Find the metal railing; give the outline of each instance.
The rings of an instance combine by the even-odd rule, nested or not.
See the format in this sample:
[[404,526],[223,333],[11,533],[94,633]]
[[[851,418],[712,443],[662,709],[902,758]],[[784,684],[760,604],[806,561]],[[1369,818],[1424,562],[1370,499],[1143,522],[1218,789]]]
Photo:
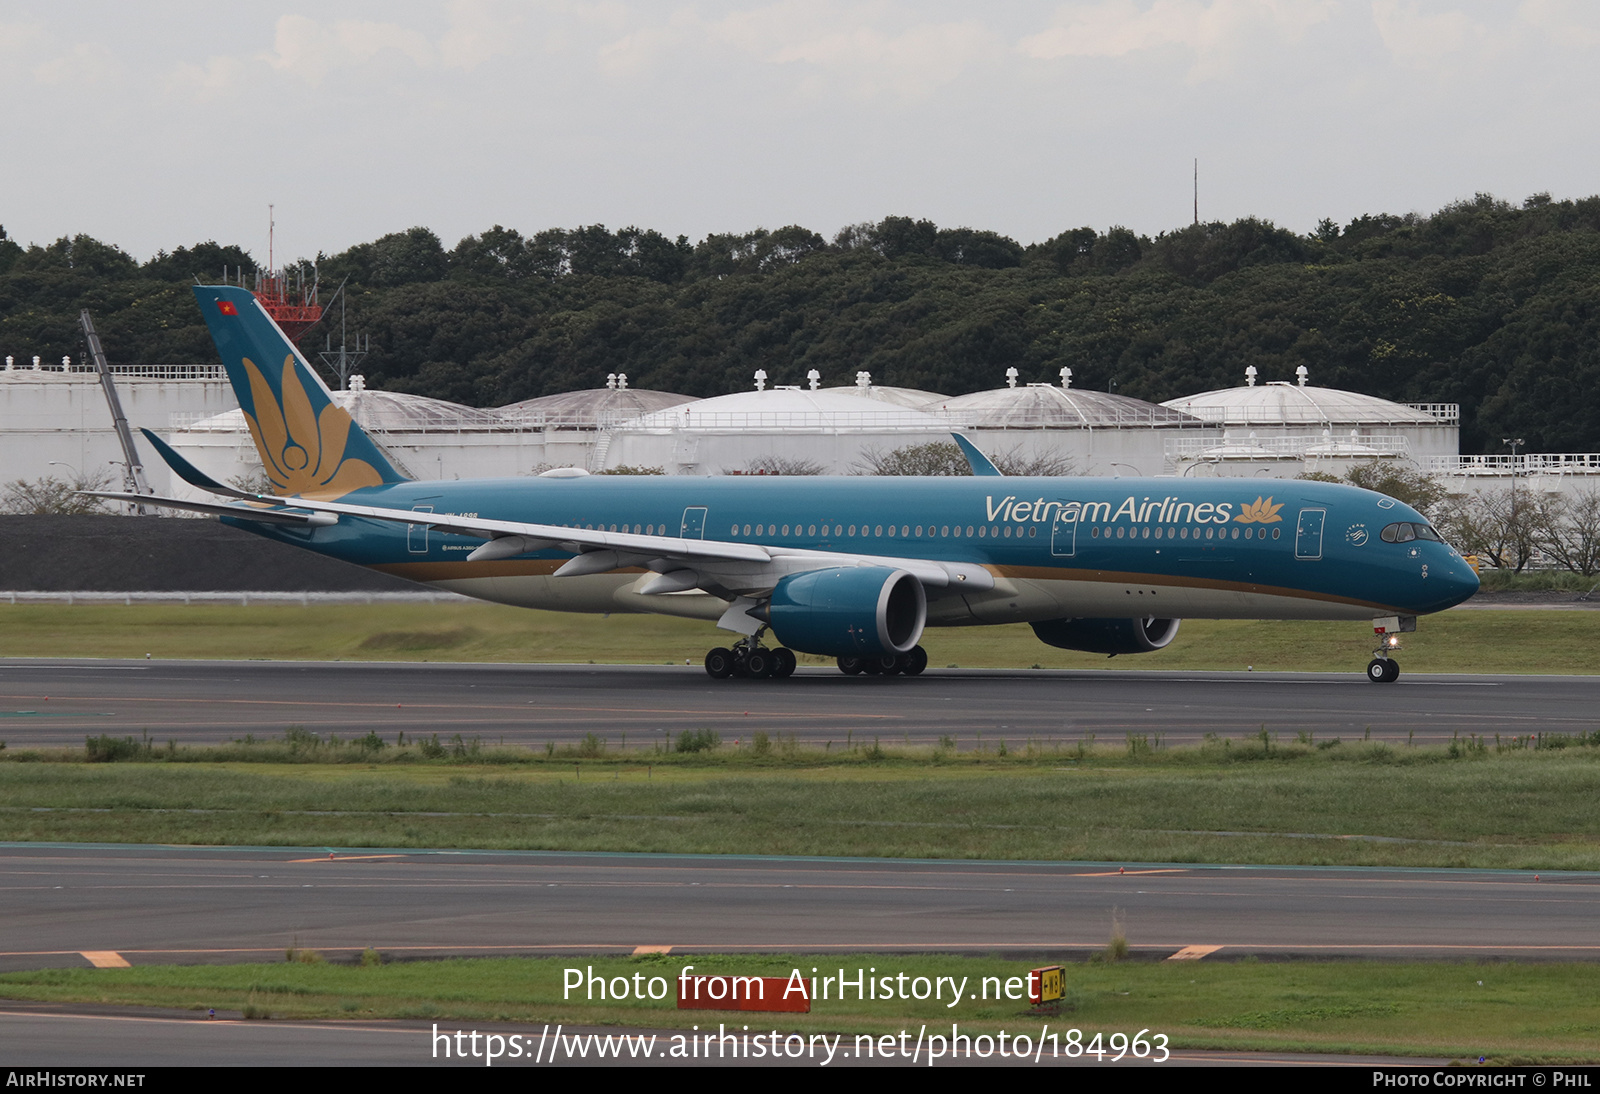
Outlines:
[[[142,365],[109,365],[109,372],[115,376],[122,377],[179,380],[227,380],[226,373],[221,365],[197,364],[164,364]],[[36,370],[30,362],[26,364],[18,360],[12,369],[0,369],[0,375],[9,372],[15,373],[85,376],[91,377],[97,374],[92,362],[77,362],[64,366],[59,362],[52,364],[42,362]]]
[[720,412],[692,411],[686,414],[675,414],[670,410],[655,413],[646,418],[633,418],[610,428],[628,431],[673,431],[686,429],[696,431],[787,431],[808,432],[843,430],[859,432],[915,430],[938,431],[943,428],[938,418],[916,411],[837,412],[817,411],[766,411]]
[[1458,403],[1406,403],[1407,407],[1422,412],[1449,424],[1458,424],[1460,420],[1460,408]]
[[596,431],[608,431],[638,420],[644,412],[628,411],[560,412],[519,410],[515,411],[491,411],[505,428],[542,432],[579,430]]
[[[1373,411],[1368,408],[1352,409],[1352,417],[1342,418],[1342,409],[1314,404],[1288,405],[1267,407],[1245,406],[1193,406],[1177,408],[1209,424],[1235,426],[1270,426],[1288,424],[1309,424],[1328,425],[1353,424],[1357,421],[1380,425],[1369,418]],[[1459,423],[1459,404],[1447,403],[1422,404],[1404,404],[1407,408],[1436,419],[1441,425]],[[1404,424],[1388,422],[1382,424]]]
[[[1096,410],[1085,419],[1058,410],[1039,408],[997,411],[928,407],[920,409],[881,409],[861,411],[738,411],[720,412],[689,409],[684,414],[661,410],[646,417],[620,415],[607,423],[602,417],[602,429],[633,431],[693,430],[698,431],[798,431],[811,432],[837,430],[857,432],[890,431],[921,431],[936,432],[949,429],[1053,429],[1201,428],[1203,424],[1164,408]],[[587,422],[583,428],[596,428]]]
[[1431,474],[1463,476],[1586,475],[1600,475],[1600,453],[1564,453],[1542,454],[1439,456],[1428,457],[1424,462],[1424,470]]
[[1076,415],[1067,407],[1033,407],[1010,409],[951,409],[937,406],[923,408],[920,412],[941,418],[951,427],[970,429],[1065,429],[1204,428],[1210,425],[1184,412],[1162,407],[1103,407],[1095,405]]
[[1286,436],[1207,438],[1181,437],[1165,440],[1164,453],[1168,460],[1240,459],[1261,458],[1369,458],[1375,456],[1407,457],[1410,449],[1409,438],[1398,434],[1381,434],[1349,436],[1315,434]]

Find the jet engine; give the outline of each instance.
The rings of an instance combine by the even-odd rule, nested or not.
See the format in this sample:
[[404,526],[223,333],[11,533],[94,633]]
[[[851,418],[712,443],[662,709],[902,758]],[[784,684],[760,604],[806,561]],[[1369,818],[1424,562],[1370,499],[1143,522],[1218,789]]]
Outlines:
[[808,653],[840,657],[890,656],[908,653],[918,644],[926,622],[926,596],[920,581],[906,570],[870,566],[822,569],[783,578],[774,589],[767,617],[775,635],[785,646]]
[[1178,632],[1180,620],[1145,617],[1129,619],[1101,618],[1071,618],[1035,622],[1031,624],[1038,638],[1045,643],[1060,648],[1111,655],[1152,652],[1168,646]]

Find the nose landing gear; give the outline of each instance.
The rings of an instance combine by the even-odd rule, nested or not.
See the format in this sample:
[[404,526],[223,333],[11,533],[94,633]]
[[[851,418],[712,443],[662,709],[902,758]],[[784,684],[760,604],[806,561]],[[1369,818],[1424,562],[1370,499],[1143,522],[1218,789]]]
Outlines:
[[1392,616],[1373,619],[1373,629],[1379,643],[1366,670],[1367,680],[1376,683],[1393,683],[1400,674],[1400,665],[1389,656],[1401,646],[1400,634],[1416,631],[1416,616]]
[[1390,683],[1397,679],[1400,673],[1400,667],[1397,662],[1387,657],[1385,651],[1379,650],[1377,655],[1367,666],[1367,678],[1373,683]]

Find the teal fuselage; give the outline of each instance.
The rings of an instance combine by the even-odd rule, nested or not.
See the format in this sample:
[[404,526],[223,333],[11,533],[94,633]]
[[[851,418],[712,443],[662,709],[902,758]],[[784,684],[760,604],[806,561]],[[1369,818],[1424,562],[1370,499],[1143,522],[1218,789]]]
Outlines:
[[[1301,480],[1132,478],[639,477],[577,476],[438,482],[404,482],[360,489],[338,498],[350,504],[838,553],[980,564],[996,577],[995,587],[978,594],[953,590],[929,600],[929,625],[1019,622],[1072,617],[1269,618],[1354,619],[1435,612],[1459,603],[1478,590],[1476,575],[1456,551],[1438,541],[1384,542],[1379,533],[1396,522],[1427,523],[1417,512],[1390,498],[1353,487]],[[346,515],[330,527],[291,529],[228,519],[255,532],[344,560],[488,600],[573,611],[654,611],[714,620],[727,602],[704,593],[642,598],[630,588],[650,575],[638,569],[581,577],[550,576],[572,554],[554,549],[497,561],[467,561],[484,540]]]

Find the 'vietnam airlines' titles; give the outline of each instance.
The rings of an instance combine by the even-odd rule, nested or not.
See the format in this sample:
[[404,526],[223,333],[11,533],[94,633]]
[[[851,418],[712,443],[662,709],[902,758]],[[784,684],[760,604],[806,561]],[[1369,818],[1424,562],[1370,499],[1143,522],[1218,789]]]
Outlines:
[[1118,505],[1107,501],[1051,501],[1041,498],[1030,501],[1007,496],[997,501],[991,495],[986,497],[987,521],[994,522],[998,520],[1018,523],[1051,521],[1113,524],[1125,520],[1130,523],[1197,523],[1226,524],[1232,521],[1271,523],[1281,520],[1271,499],[1258,499],[1238,514],[1234,514],[1234,503],[1182,502],[1176,495],[1158,498],[1129,496]]

